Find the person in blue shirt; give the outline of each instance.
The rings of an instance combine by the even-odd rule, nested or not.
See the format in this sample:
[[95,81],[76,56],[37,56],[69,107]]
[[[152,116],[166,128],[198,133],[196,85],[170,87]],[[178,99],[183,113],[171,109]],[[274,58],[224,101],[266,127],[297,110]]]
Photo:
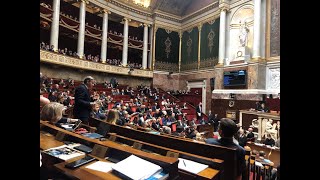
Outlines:
[[227,118],[222,118],[220,121],[218,128],[218,132],[221,138],[220,139],[208,138],[205,143],[216,145],[234,148],[238,149],[237,150],[237,159],[234,160],[237,162],[237,175],[236,179],[238,180],[242,179],[242,174],[245,173],[246,168],[245,161],[245,149],[239,145],[234,143],[233,141],[233,137],[237,131],[237,127],[236,123],[232,120]]

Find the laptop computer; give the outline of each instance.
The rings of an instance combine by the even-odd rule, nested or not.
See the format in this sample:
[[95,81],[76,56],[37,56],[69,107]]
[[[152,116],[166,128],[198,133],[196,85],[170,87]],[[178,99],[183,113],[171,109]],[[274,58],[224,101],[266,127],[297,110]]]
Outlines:
[[58,124],[58,126],[66,130],[74,132],[73,131],[78,128],[82,121],[80,120],[76,121],[74,124],[66,123],[62,123]]

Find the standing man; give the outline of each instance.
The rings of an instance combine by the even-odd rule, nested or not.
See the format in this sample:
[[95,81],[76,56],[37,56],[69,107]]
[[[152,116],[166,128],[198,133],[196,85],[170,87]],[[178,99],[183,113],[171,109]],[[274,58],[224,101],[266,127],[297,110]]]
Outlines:
[[200,121],[202,116],[202,102],[199,102],[198,106],[196,108],[197,120]]
[[90,89],[93,87],[94,83],[94,78],[90,76],[86,76],[84,80],[84,83],[78,86],[75,90],[75,96],[74,94],[75,100],[74,108],[73,112],[74,118],[82,120],[82,122],[88,124],[88,120],[90,116],[90,114],[95,104],[94,102],[90,102],[91,100],[89,90]]

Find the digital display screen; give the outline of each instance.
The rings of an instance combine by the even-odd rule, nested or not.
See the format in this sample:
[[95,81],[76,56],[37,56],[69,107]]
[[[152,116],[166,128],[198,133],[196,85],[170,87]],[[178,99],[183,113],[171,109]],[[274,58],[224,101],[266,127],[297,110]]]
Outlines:
[[237,71],[232,71],[224,72],[224,86],[235,86],[246,85],[246,71],[244,70],[241,70]]

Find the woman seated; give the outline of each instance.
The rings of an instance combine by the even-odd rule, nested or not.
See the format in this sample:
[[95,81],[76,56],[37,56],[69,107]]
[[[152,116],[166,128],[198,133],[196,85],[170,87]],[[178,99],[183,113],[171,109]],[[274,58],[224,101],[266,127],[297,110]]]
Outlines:
[[62,115],[65,108],[64,107],[62,104],[55,102],[50,102],[43,107],[40,113],[40,119],[46,121],[48,121],[53,124],[60,126],[61,123],[73,123],[78,121],[78,119],[67,118]]

